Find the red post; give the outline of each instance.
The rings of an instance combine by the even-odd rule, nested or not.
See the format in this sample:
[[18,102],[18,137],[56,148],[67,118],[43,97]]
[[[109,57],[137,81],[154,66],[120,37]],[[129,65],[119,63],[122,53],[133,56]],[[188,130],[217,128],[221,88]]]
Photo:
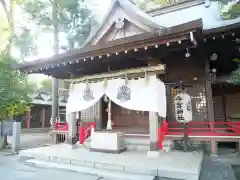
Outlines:
[[84,132],[84,128],[85,127],[81,126],[79,128],[79,140],[80,144],[83,144],[84,142],[84,136],[85,136]]
[[168,133],[168,124],[166,120],[163,120],[162,127],[163,132],[166,134]]
[[59,125],[57,120],[55,123],[55,130],[58,130],[58,127]]
[[44,107],[42,110],[42,114],[41,112],[42,116],[41,115],[42,122],[42,128],[46,127],[45,126],[45,122],[46,110]]
[[214,135],[214,122],[210,122],[210,131],[211,135]]
[[30,128],[31,120],[31,109],[30,108],[28,109],[26,115],[27,113],[27,117],[26,128]]
[[68,122],[66,122],[65,129],[67,132],[69,130],[68,126]]
[[162,150],[163,146],[163,142],[162,144],[163,141],[163,138],[162,133],[163,135],[163,130],[162,129],[164,128],[160,127],[158,130],[158,145],[160,150]]

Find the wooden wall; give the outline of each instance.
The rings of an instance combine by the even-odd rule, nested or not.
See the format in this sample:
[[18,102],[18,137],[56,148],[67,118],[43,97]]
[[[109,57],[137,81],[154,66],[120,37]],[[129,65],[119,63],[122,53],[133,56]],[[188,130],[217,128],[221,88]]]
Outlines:
[[[189,93],[192,98],[193,117],[193,121],[207,121],[207,104],[206,99],[205,76],[205,69],[204,71],[205,62],[200,59],[199,60],[194,57],[186,59],[184,59],[184,54],[181,54],[176,57],[174,57],[168,61],[167,62],[166,67],[167,65],[167,73],[164,78],[165,81],[170,82],[178,82],[183,81],[185,85],[186,84],[193,87],[186,87],[187,91],[187,93]],[[181,91],[172,84],[167,89],[167,94],[168,110],[167,114],[168,118],[169,121],[176,122],[175,112],[174,105],[174,99],[176,95],[176,94],[180,92]]]
[[238,120],[240,121],[240,91],[239,93],[231,94],[229,94],[225,96],[226,112],[226,117],[229,121],[230,120],[229,117],[237,117],[239,118]]
[[149,121],[149,117],[148,112],[138,111],[131,110],[123,108],[115,104],[113,104],[112,108],[112,112],[113,122],[115,127],[131,127],[140,128],[144,128],[148,129]]

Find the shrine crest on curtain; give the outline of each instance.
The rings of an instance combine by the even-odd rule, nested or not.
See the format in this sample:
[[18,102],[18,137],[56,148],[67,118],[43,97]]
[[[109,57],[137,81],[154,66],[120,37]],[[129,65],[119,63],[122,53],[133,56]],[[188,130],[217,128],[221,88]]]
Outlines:
[[88,87],[86,87],[83,92],[83,96],[82,96],[85,101],[90,101],[94,99],[93,93],[91,89]]
[[121,101],[122,102],[123,102],[127,101],[131,99],[131,89],[125,85],[121,86],[118,88],[118,90],[117,99]]

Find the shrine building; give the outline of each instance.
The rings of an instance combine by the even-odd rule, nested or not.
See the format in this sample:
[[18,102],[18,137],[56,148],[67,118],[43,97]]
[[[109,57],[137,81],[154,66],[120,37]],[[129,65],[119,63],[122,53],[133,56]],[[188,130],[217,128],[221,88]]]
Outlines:
[[[211,153],[216,154],[218,146],[223,142],[232,142],[235,146],[235,151],[239,151],[240,123],[239,105],[240,93],[240,87],[229,82],[232,72],[238,68],[238,63],[232,60],[240,57],[240,18],[221,20],[218,2],[210,2],[206,0],[186,1],[167,7],[147,12],[142,11],[129,0],[113,0],[100,26],[87,39],[84,47],[43,59],[39,59],[33,62],[26,62],[15,67],[29,74],[38,73],[69,81],[73,83],[69,93],[69,98],[66,107],[68,128],[68,143],[73,144],[79,140],[82,144],[88,135],[78,139],[76,135],[76,120],[80,121],[81,126],[96,126],[96,131],[117,132],[123,132],[127,136],[141,137],[149,139],[149,151],[155,151],[162,148],[162,142],[167,139],[176,140],[181,140],[183,136],[182,126],[179,122],[183,119],[189,121],[188,132],[189,138],[197,145],[206,145]],[[187,102],[185,110],[179,108],[179,98]],[[180,96],[183,92],[189,96]],[[167,130],[162,127],[167,123]],[[190,115],[184,112],[190,111]],[[91,130],[86,128],[90,134]]]

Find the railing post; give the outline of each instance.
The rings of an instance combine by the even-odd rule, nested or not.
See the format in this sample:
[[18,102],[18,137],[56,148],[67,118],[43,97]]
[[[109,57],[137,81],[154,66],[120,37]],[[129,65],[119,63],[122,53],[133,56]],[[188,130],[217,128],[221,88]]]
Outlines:
[[164,134],[167,134],[168,132],[168,124],[166,120],[163,120],[162,128],[164,129],[162,129]]
[[67,121],[66,123],[66,131],[68,131],[69,130],[68,123]]
[[210,122],[210,134],[213,135],[214,135],[214,122]]
[[160,150],[162,150],[163,146],[163,141],[162,143],[163,140],[162,135],[163,131],[163,127],[159,127],[158,132],[158,145]]
[[58,127],[59,125],[57,120],[55,123],[55,130],[58,130]]
[[83,123],[80,123],[79,132],[79,140],[80,144],[83,144],[84,142],[84,136],[85,136],[84,132],[84,128]]

